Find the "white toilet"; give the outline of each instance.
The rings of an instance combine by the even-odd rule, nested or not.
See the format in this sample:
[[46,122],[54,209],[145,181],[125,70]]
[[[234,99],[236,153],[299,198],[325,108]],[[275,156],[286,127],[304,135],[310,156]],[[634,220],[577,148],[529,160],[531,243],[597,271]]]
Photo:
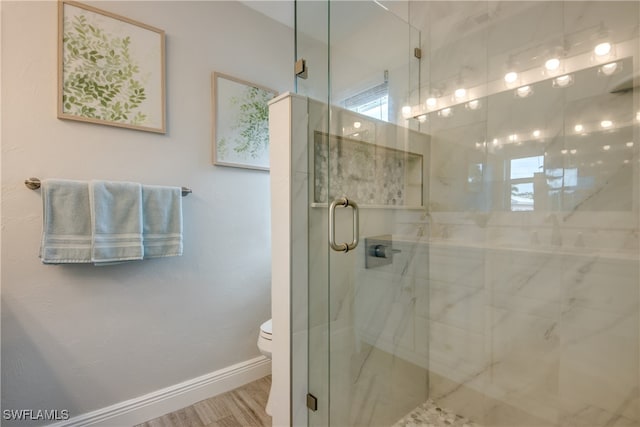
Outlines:
[[[257,344],[260,351],[263,355],[271,359],[272,355],[272,319],[269,320],[261,324],[259,336]],[[270,389],[268,400],[265,411],[268,415],[272,415],[271,410],[271,404],[272,394]],[[273,386],[273,380],[272,383],[271,389]]]

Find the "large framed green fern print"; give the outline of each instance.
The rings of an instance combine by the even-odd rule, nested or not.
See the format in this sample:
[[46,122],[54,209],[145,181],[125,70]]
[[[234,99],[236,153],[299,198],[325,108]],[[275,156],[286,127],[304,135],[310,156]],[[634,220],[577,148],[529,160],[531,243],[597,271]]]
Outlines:
[[58,1],[58,117],[61,118],[159,133],[166,133],[165,88],[165,35],[164,31],[142,23],[74,1]]

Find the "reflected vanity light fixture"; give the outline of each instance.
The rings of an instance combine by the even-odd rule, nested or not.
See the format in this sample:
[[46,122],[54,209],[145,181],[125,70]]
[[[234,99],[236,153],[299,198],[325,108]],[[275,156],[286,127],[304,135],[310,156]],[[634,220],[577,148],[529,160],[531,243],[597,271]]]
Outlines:
[[605,145],[601,148],[605,151],[609,151],[611,147],[610,145]]
[[469,101],[465,105],[465,107],[470,110],[478,110],[481,106],[480,101],[477,99]]
[[353,127],[356,129],[359,129],[361,126],[361,122],[357,121],[353,123]]
[[573,84],[573,76],[569,74],[566,74],[553,79],[552,86],[555,87],[560,87],[562,88],[567,87]]
[[541,135],[541,131],[537,129],[532,132],[532,136],[535,138],[539,138]]
[[412,109],[411,106],[408,105],[406,105],[401,108],[402,113],[403,117],[407,119],[411,117],[412,113]]
[[568,150],[566,149],[562,149],[561,152],[561,154],[567,154],[568,152]]
[[581,124],[576,124],[574,127],[575,132],[577,132],[579,133],[583,131],[584,130],[584,126]]
[[634,142],[630,141],[625,144],[625,145],[630,148],[634,146]]
[[516,142],[518,139],[518,135],[516,134],[510,134],[508,138],[510,142]]
[[610,120],[603,120],[600,122],[600,126],[605,129],[607,129],[613,126],[613,122]]
[[[482,106],[482,97],[493,95],[508,90],[514,90],[514,97],[525,98],[534,94],[534,84],[550,79],[554,88],[567,88],[575,83],[575,72],[594,67],[599,76],[608,76],[620,72],[623,66],[623,62],[617,60],[616,52],[620,52],[623,57],[628,57],[634,48],[634,40],[625,40],[618,43],[611,42],[610,34],[601,24],[601,28],[592,39],[592,50],[568,56],[567,51],[563,46],[556,46],[548,52],[542,63],[526,69],[518,70],[512,54],[507,60],[505,66],[507,72],[502,76],[485,84],[467,88],[463,88],[458,78],[457,88],[446,95],[432,92],[422,105],[410,107],[402,111],[405,118],[417,118],[425,113],[434,112],[443,117],[450,117],[453,112],[439,110],[444,107],[449,108],[459,105],[464,105],[466,109],[473,110],[476,105]],[[640,110],[634,118],[640,122]],[[481,103],[476,104],[475,99]]]
[[577,153],[577,149],[571,149],[570,152],[571,154],[575,154]]

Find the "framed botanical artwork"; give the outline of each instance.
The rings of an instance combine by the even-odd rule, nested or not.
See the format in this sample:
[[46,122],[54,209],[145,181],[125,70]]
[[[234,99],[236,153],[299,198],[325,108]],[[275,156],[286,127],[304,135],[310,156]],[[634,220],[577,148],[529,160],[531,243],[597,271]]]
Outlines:
[[226,75],[216,72],[212,72],[212,87],[213,161],[214,165],[228,166],[264,170],[269,170],[269,140],[268,117],[268,102],[278,94],[273,90]]
[[164,31],[139,22],[74,1],[58,1],[58,117],[60,118],[160,133],[166,133],[165,92],[165,35]]

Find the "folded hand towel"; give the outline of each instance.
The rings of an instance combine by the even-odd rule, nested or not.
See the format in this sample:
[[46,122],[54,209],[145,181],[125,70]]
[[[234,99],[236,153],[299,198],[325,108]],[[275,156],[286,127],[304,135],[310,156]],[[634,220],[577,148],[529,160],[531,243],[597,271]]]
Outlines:
[[91,238],[92,230],[90,216],[90,201],[88,183],[84,182],[68,180],[57,180],[49,179],[42,181],[41,187],[43,206],[43,233],[40,251],[40,257],[43,263],[49,264],[68,263],[86,263],[91,262]]
[[131,260],[138,260],[143,258],[142,232],[142,198],[141,185],[137,183],[124,182],[90,181],[89,186],[89,193],[91,201],[91,219],[93,235],[92,244],[92,261],[97,264]]
[[142,185],[143,207],[143,233],[144,257],[149,258],[173,256],[181,256],[183,251],[182,232],[182,202],[181,187],[170,187]]

